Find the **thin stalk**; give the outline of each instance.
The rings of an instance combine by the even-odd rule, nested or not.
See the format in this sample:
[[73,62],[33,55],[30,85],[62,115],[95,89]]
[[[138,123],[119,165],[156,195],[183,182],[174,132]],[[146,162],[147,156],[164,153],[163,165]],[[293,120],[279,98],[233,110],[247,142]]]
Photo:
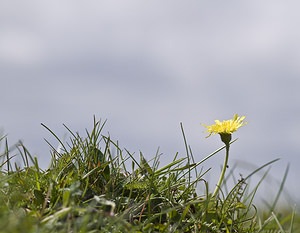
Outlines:
[[221,186],[222,182],[224,178],[225,173],[227,166],[229,154],[229,143],[227,143],[226,146],[226,154],[224,163],[220,178],[219,179],[219,180],[212,196],[212,198],[215,198],[217,195]]
[[9,151],[7,139],[6,137],[5,144],[6,148],[5,146],[5,152],[7,159],[6,161],[7,165],[7,174],[11,173],[10,172],[10,162]]

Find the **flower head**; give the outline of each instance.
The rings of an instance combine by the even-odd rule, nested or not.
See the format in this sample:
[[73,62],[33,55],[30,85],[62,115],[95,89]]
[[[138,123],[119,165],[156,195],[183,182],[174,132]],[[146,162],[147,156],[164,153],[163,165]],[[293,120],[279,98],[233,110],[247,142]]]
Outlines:
[[245,122],[244,124],[243,120],[245,119],[245,116],[239,117],[238,116],[236,113],[233,118],[234,119],[226,120],[225,120],[221,122],[219,120],[215,120],[215,124],[210,126],[208,126],[204,124],[200,124],[204,126],[209,130],[205,131],[205,133],[209,133],[208,138],[211,134],[215,135],[217,133],[221,135],[221,136],[225,134],[230,134],[230,135],[240,127],[248,123],[249,122]]

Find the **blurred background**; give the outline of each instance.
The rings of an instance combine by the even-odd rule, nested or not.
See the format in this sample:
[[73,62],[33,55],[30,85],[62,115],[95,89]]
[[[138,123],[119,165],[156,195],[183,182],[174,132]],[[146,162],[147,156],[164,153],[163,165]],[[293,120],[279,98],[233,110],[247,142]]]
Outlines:
[[[266,180],[257,192],[274,199],[287,166],[291,165],[282,198],[293,204],[300,201],[299,177],[300,149],[299,137],[300,125],[300,59],[299,2],[295,1],[187,1],[142,1],[138,0],[118,1],[0,1],[0,96],[1,104],[0,125],[2,134],[8,134],[8,143],[12,146],[21,139],[32,154],[38,157],[41,167],[47,168],[50,161],[50,149],[44,138],[57,147],[58,143],[40,123],[45,124],[62,139],[66,133],[65,124],[72,130],[85,136],[85,129],[92,129],[94,114],[97,119],[108,120],[103,133],[110,134],[112,139],[119,141],[121,149],[126,148],[138,158],[140,150],[147,159],[153,158],[159,148],[162,165],[171,162],[177,152],[185,157],[185,148],[180,126],[181,121],[188,141],[197,162],[223,145],[218,135],[206,139],[205,128],[200,123],[211,125],[215,119],[224,120],[231,119],[235,113],[246,116],[248,124],[234,133],[233,138],[240,138],[231,147],[229,168],[238,163],[235,173],[238,179],[240,172],[245,177],[256,168],[276,158],[282,158],[273,165]],[[225,152],[221,151],[203,165],[204,169],[213,168],[206,178],[212,181],[209,187],[213,190],[219,175]],[[264,173],[259,173],[253,177],[259,180]]]

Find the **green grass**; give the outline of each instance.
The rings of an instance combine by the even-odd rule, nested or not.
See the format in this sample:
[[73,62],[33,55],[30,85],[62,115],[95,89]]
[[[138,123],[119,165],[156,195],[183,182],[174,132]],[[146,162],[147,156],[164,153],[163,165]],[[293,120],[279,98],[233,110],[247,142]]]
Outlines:
[[[0,232],[132,232],[300,232],[300,218],[295,213],[295,208],[291,211],[277,210],[276,205],[287,175],[287,169],[274,202],[269,209],[261,209],[252,202],[265,176],[251,190],[248,182],[250,177],[257,172],[269,167],[276,159],[263,165],[244,178],[242,178],[225,194],[228,188],[223,184],[217,197],[213,197],[207,181],[203,177],[211,169],[205,169],[205,161],[219,152],[223,153],[225,146],[217,150],[200,161],[196,161],[188,145],[182,128],[186,152],[184,157],[176,153],[172,162],[160,168],[159,163],[160,157],[158,153],[151,161],[147,161],[141,152],[138,161],[129,151],[120,149],[117,142],[101,133],[105,123],[94,121],[94,126],[91,132],[86,131],[86,137],[81,137],[78,133],[74,133],[66,127],[71,136],[69,143],[64,143],[49,129],[43,125],[58,141],[61,145],[61,149],[57,149],[50,144],[52,160],[47,170],[40,169],[37,159],[31,155],[24,145],[19,144],[9,149],[6,137],[1,138],[2,146],[0,169]],[[22,165],[12,162],[13,158],[17,153]],[[200,193],[198,186],[204,187]]]

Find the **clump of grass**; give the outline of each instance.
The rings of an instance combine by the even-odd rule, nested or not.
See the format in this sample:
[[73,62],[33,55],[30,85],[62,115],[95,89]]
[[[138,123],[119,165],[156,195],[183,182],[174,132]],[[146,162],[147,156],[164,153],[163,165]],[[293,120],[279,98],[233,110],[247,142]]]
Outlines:
[[[268,213],[259,214],[259,210],[253,203],[253,199],[259,186],[263,179],[250,191],[247,182],[252,175],[278,160],[277,159],[263,165],[244,178],[239,179],[234,187],[225,195],[221,188],[218,196],[213,196],[204,177],[211,169],[203,169],[205,161],[220,151],[224,150],[225,146],[220,148],[200,161],[195,160],[186,141],[182,125],[181,126],[188,155],[181,157],[176,153],[172,162],[164,167],[159,166],[160,157],[158,153],[149,163],[140,152],[139,162],[129,151],[120,149],[118,143],[101,133],[105,123],[94,119],[94,126],[91,132],[86,131],[86,136],[82,137],[65,126],[71,137],[69,143],[64,143],[49,129],[44,125],[60,144],[59,150],[50,145],[52,159],[48,169],[44,170],[39,167],[38,160],[31,155],[24,145],[20,143],[15,147],[21,156],[22,166],[13,165],[10,159],[14,156],[7,144],[6,136],[0,139],[6,141],[4,150],[1,156],[0,191],[0,232],[291,232],[300,226],[293,225],[296,221],[295,209],[290,213],[284,215],[276,214],[275,203]],[[203,186],[205,191],[200,194],[196,186]]]

